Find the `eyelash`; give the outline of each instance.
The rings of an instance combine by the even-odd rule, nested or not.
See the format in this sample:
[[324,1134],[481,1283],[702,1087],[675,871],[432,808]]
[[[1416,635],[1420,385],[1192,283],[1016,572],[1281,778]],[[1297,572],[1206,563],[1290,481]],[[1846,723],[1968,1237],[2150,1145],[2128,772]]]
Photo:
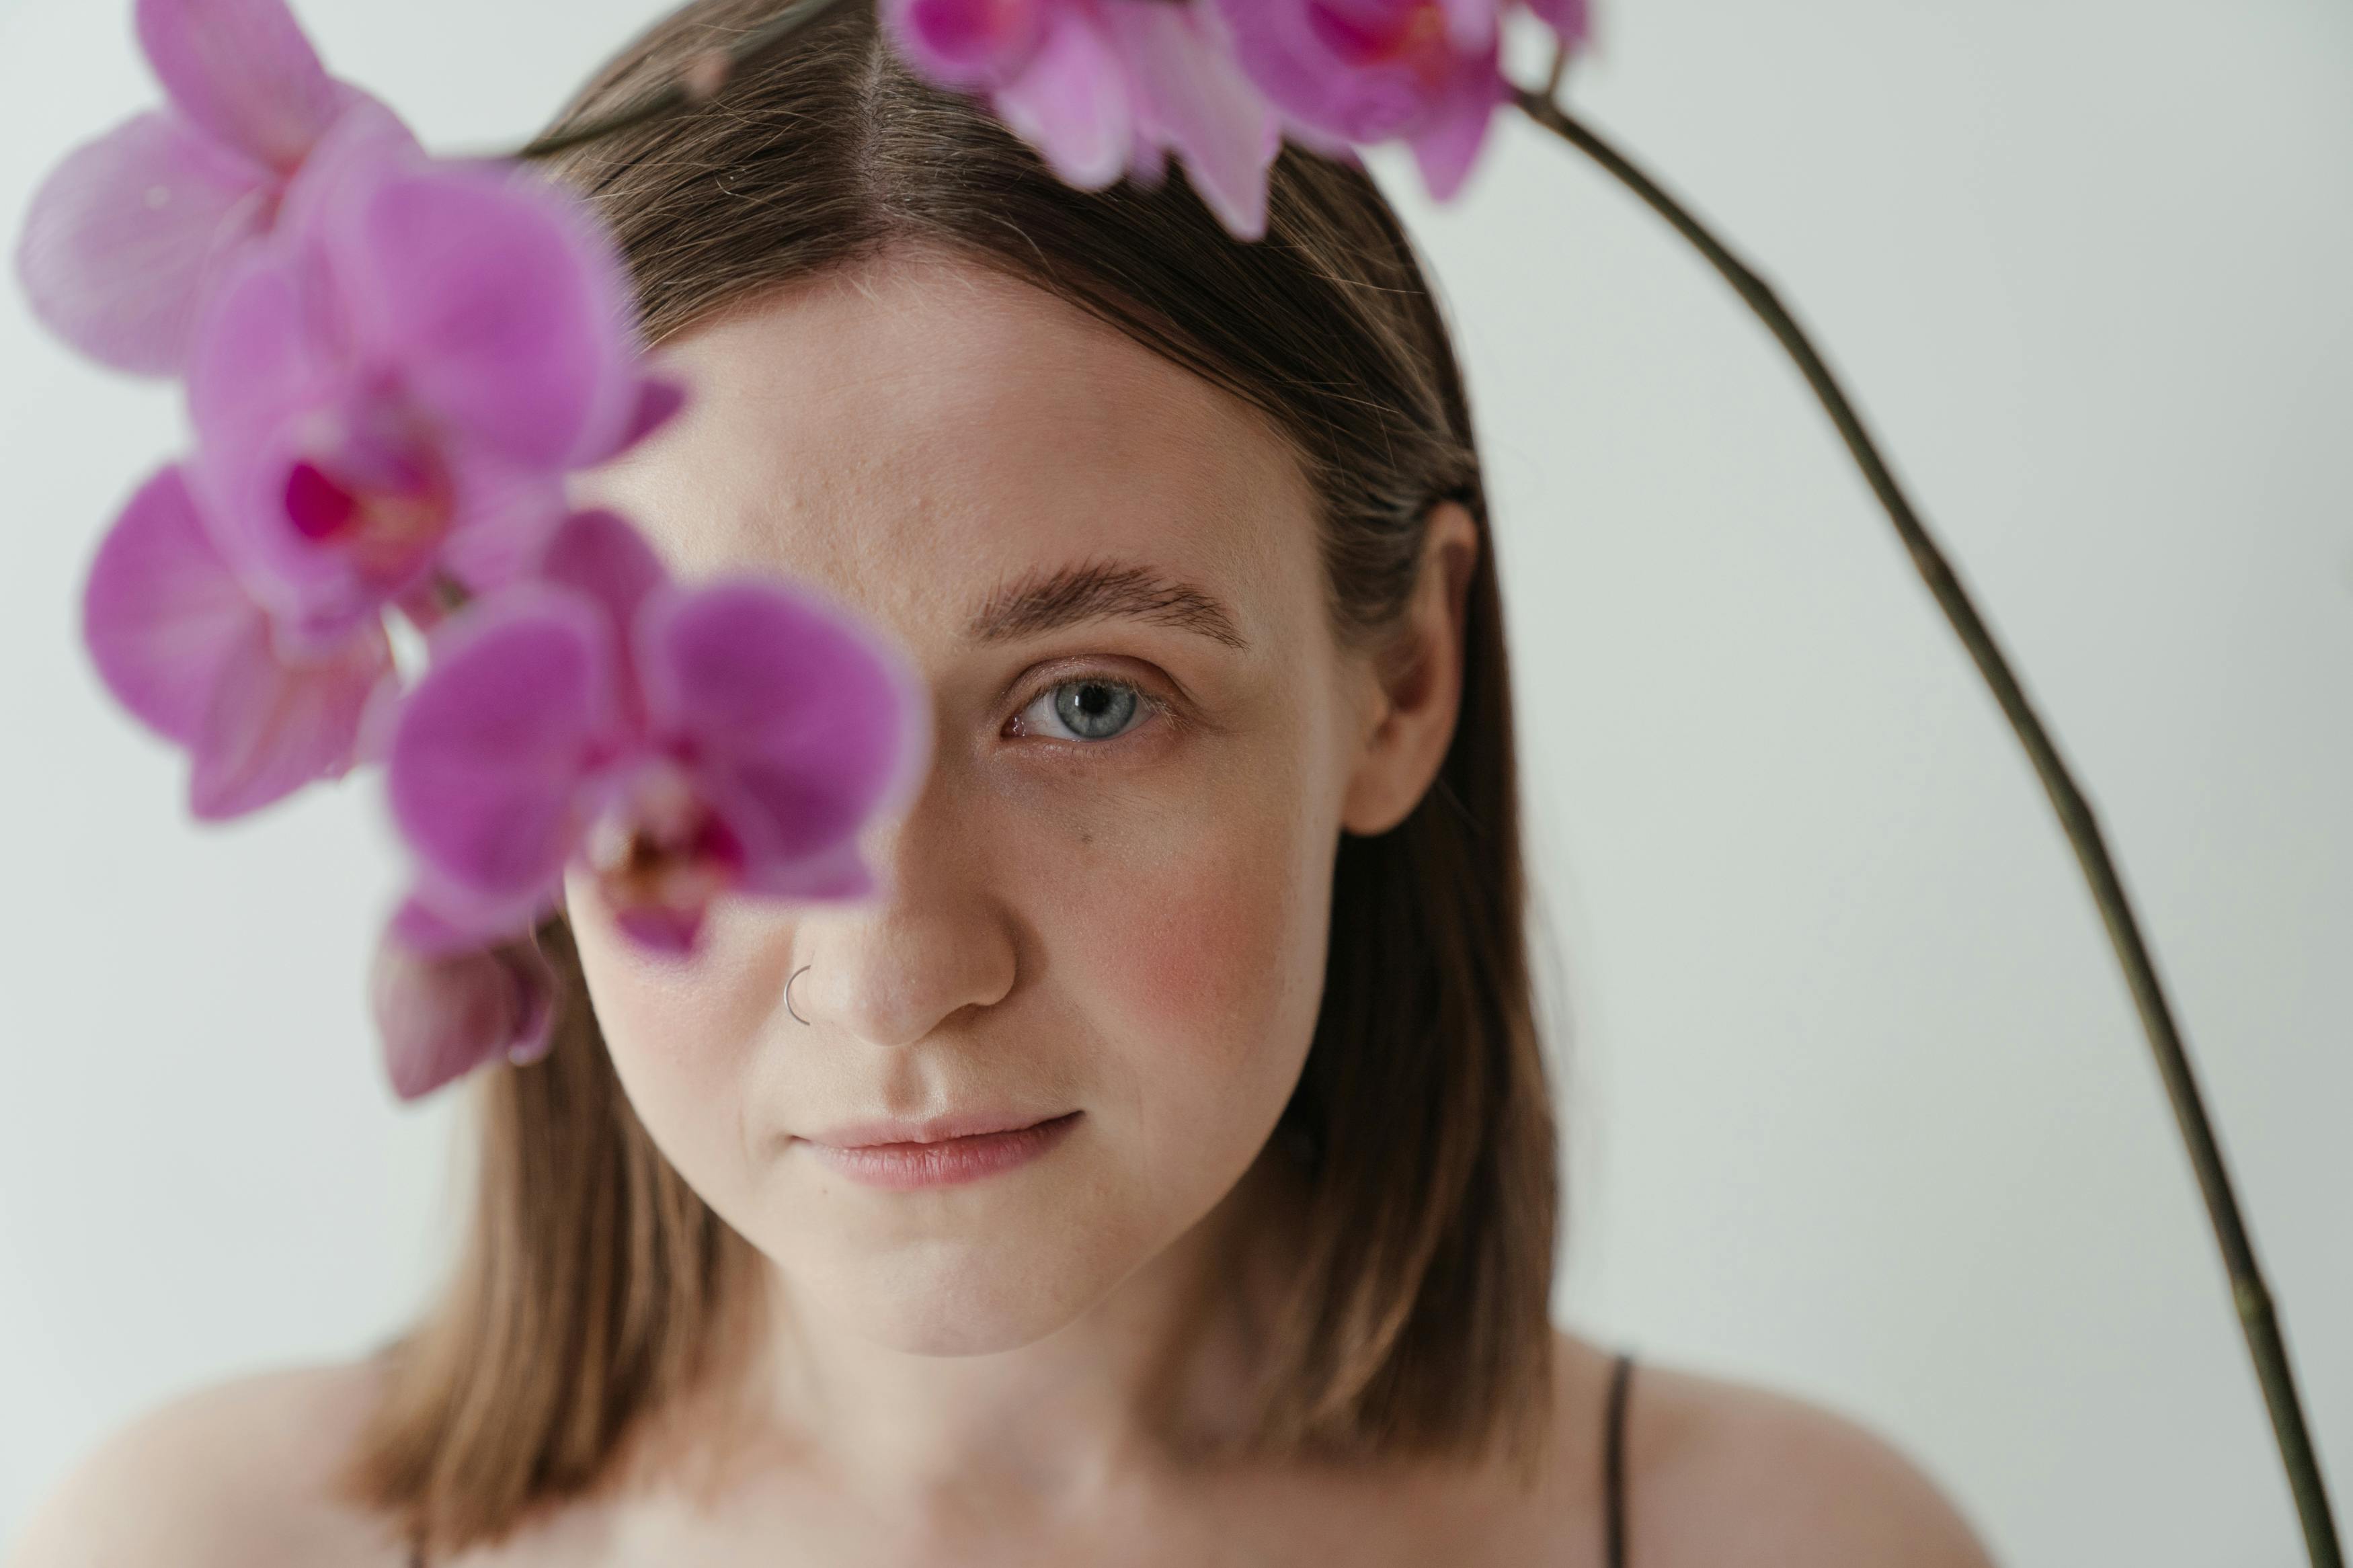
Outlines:
[[[1008,722],[1005,732],[1017,737],[1050,742],[1086,750],[1100,750],[1128,741],[1154,721],[1172,718],[1172,706],[1139,681],[1106,671],[1083,669],[1061,674],[1033,690]],[[1060,718],[1052,715],[1051,699],[1058,692],[1073,686],[1089,684],[1111,686],[1133,694],[1137,707],[1134,720],[1117,734],[1101,739],[1091,739],[1046,729],[1044,724],[1060,725]],[[1045,703],[1048,718],[1034,728],[1029,715]]]

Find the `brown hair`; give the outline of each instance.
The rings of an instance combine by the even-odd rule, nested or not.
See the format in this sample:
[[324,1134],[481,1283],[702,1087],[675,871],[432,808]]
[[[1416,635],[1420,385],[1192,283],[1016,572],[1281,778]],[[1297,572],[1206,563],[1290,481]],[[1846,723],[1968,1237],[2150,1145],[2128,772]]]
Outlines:
[[[1463,387],[1441,316],[1397,218],[1362,170],[1287,150],[1274,169],[1269,237],[1235,243],[1180,180],[1086,195],[1068,189],[978,106],[915,81],[895,59],[868,0],[849,0],[703,103],[567,153],[558,170],[611,224],[632,269],[646,337],[657,343],[765,292],[906,246],[947,250],[1046,289],[1258,406],[1290,440],[1319,495],[1332,614],[1342,637],[1369,643],[1393,624],[1414,587],[1430,508],[1454,499],[1486,529],[1484,496]],[[1513,719],[1492,535],[1470,584],[1461,721],[1432,790],[1394,831],[1343,840],[1337,857],[1326,981],[1315,1037],[1281,1133],[1304,1153],[1309,1194],[1299,1294],[1259,1436],[1269,1452],[1354,1457],[1535,1449],[1550,1406],[1550,1294],[1558,1205],[1554,1126],[1527,973]],[[570,1001],[556,1048],[538,1065],[482,1074],[480,1165],[471,1238],[443,1300],[386,1354],[385,1395],[352,1471],[357,1493],[438,1546],[501,1536],[530,1508],[584,1493],[608,1471],[625,1439],[714,1366],[725,1315],[758,1261],[657,1151],[618,1088],[568,946],[557,953]],[[559,125],[612,110],[774,13],[779,0],[696,0],[641,37],[582,93]]]

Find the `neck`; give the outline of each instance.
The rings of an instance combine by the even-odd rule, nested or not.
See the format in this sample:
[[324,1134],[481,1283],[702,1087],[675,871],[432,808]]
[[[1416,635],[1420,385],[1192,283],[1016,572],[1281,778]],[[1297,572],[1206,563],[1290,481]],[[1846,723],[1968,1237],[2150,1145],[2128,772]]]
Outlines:
[[757,1427],[842,1485],[913,1510],[1018,1488],[1045,1506],[1082,1501],[1246,1440],[1255,1415],[1271,1326],[1283,1304],[1282,1258],[1302,1200],[1296,1174],[1271,1150],[1201,1221],[1065,1326],[1018,1348],[963,1356],[915,1353],[880,1344],[798,1296],[786,1270],[766,1267],[745,1391]]

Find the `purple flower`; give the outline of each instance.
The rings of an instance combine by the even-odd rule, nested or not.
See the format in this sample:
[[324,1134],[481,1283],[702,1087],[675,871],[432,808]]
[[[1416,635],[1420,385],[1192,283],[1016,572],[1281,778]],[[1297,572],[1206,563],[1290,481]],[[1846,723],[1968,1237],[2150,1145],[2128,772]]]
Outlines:
[[454,948],[448,931],[413,903],[400,910],[383,934],[372,967],[369,990],[388,1078],[399,1098],[412,1101],[501,1057],[525,1064],[546,1054],[554,1024],[554,976],[533,942],[526,938],[479,949]]
[[200,819],[226,819],[263,806],[317,779],[342,776],[359,751],[364,728],[396,694],[390,647],[381,622],[355,625],[337,639],[290,647],[216,550],[179,467],[164,468],[134,496],[101,544],[83,600],[85,639],[102,680],[133,715],[192,752],[191,808]]
[[[1482,148],[1493,113],[1512,96],[1500,65],[1500,23],[1512,0],[1218,0],[1241,67],[1284,116],[1288,131],[1304,143],[1329,152],[1401,139],[1411,147],[1431,194],[1442,200],[1457,192]],[[1588,30],[1586,0],[1529,0],[1529,7],[1570,44],[1582,43]]]
[[198,439],[191,471],[220,548],[294,642],[334,641],[396,602],[429,625],[440,586],[486,593],[521,572],[564,514],[564,474],[612,458],[680,405],[678,390],[642,373],[618,262],[608,241],[575,202],[533,176],[483,164],[430,162],[369,117],[351,115],[320,148],[290,195],[284,231],[236,263],[203,314],[189,366],[189,401]]
[[292,180],[320,142],[351,112],[364,108],[406,137],[386,111],[355,89],[329,78],[283,0],[137,0],[138,39],[170,102],[167,109],[136,117],[74,151],[45,182],[29,210],[16,258],[19,276],[37,315],[75,348],[115,368],[140,374],[173,374],[182,367],[201,302],[212,281],[273,227]]
[[1038,150],[1065,181],[1082,189],[1103,189],[1129,173],[1148,183],[1161,176],[1169,152],[1182,156],[1194,188],[1235,236],[1254,239],[1265,232],[1267,173],[1281,142],[1276,120],[1235,64],[1223,24],[1207,0],[885,0],[885,16],[903,52],[923,75],[942,85],[985,93],[1007,125]]
[[415,905],[444,925],[452,942],[480,942],[524,930],[554,904],[567,865],[584,865],[628,933],[652,949],[690,950],[710,900],[723,892],[811,899],[860,896],[872,884],[856,847],[858,830],[916,776],[925,749],[917,685],[893,657],[839,613],[780,584],[744,579],[690,588],[671,583],[644,541],[619,517],[592,510],[569,518],[549,545],[538,580],[510,588],[450,622],[435,636],[431,668],[405,704],[391,739],[388,762],[392,814],[416,860]]

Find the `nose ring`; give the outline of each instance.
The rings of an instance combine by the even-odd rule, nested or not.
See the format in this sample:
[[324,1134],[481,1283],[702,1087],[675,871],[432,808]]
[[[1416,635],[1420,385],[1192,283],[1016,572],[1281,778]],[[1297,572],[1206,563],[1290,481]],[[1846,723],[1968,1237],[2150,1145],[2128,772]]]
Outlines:
[[793,984],[802,974],[807,973],[811,965],[803,965],[788,977],[784,998],[787,1012],[798,1022],[807,1026],[811,1022],[800,1015],[793,1005],[792,990]]

